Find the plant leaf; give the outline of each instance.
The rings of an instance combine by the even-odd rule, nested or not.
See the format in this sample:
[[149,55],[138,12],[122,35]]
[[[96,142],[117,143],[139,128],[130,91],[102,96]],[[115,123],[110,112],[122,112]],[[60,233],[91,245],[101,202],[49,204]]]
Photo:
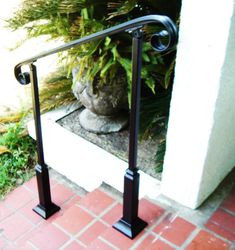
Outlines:
[[112,59],[112,57],[105,65],[101,71],[100,74],[101,77],[104,77],[106,73],[111,66],[115,64],[115,63]]
[[111,38],[110,37],[106,37],[105,40],[105,46],[108,46],[110,44],[111,40]]
[[175,60],[173,60],[170,65],[168,69],[166,71],[164,79],[164,86],[162,86],[166,89],[168,88],[171,82],[171,77],[173,73],[175,66]]
[[10,150],[5,146],[0,145],[0,155],[4,154],[5,153],[10,153]]
[[124,1],[126,2],[121,1],[117,2],[110,2],[108,3],[108,7],[111,11],[114,10],[113,12],[109,13],[109,17],[106,19],[111,19],[118,16],[127,14],[133,10],[136,5],[138,1],[136,0],[130,0],[128,1]]

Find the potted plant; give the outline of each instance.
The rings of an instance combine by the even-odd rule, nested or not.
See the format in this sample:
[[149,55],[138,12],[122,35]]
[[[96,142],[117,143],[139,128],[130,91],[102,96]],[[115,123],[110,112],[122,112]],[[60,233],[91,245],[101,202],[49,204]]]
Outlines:
[[[88,121],[91,121],[91,116],[95,112],[103,118],[107,117],[109,123],[113,118],[112,114],[120,114],[119,109],[128,110],[128,97],[130,92],[131,76],[131,38],[127,33],[123,33],[87,44],[81,46],[70,50],[67,54],[62,55],[68,66],[68,71],[73,73],[73,91],[81,100],[85,100],[84,105],[91,110],[92,113],[88,112],[89,117]],[[9,28],[16,29],[22,27],[27,30],[28,37],[35,37],[43,35],[48,35],[53,39],[62,38],[66,42],[79,38],[115,25],[136,17],[152,13],[165,14],[161,13],[159,5],[161,1],[142,1],[138,0],[113,2],[107,0],[103,1],[73,0],[24,0],[20,7],[8,21]],[[170,85],[174,62],[174,56],[168,55],[166,61],[164,56],[153,51],[148,43],[144,43],[143,50],[143,59],[142,78],[144,83],[153,93],[157,91],[161,84],[165,89]],[[147,40],[149,35],[156,31],[156,27],[149,26],[145,30]],[[125,116],[120,118],[122,126],[115,126],[119,129],[126,125],[127,117]],[[105,101],[104,94],[108,92],[108,97]],[[96,107],[100,102],[101,110]],[[102,109],[107,106],[108,110],[107,112]],[[98,97],[101,97],[102,101],[98,101]],[[109,127],[107,132],[113,131]],[[121,97],[116,97],[119,92]],[[94,124],[86,128],[93,127]],[[115,108],[110,111],[111,107]],[[102,123],[101,127],[105,127]]]

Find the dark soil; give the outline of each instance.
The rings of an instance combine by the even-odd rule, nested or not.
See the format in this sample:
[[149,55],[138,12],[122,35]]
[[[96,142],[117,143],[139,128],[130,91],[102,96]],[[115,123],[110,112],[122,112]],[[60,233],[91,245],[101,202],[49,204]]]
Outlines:
[[[83,129],[80,125],[78,116],[82,109],[79,109],[57,121],[61,126],[91,142],[107,151],[121,159],[127,162],[128,160],[128,153],[129,137],[128,139],[129,134],[128,129],[119,132],[107,134],[97,134],[89,132]],[[150,137],[146,140],[139,141],[138,150],[138,156],[137,165],[139,169],[148,174],[160,180],[161,178],[161,173],[157,173],[155,169],[156,164],[154,157],[156,153],[158,145],[158,139],[154,138],[154,139]]]

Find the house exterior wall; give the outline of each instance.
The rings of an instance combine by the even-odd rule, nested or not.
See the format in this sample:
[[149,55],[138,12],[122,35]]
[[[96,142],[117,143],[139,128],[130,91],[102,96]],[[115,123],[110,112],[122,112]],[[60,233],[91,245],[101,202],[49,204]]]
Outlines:
[[233,0],[202,1],[182,0],[181,19],[177,54],[174,87],[172,97],[168,130],[166,151],[162,184],[162,192],[167,196],[190,208],[196,208],[210,195],[222,180],[231,170],[235,164],[235,105],[234,101],[235,93],[235,15],[235,4]]

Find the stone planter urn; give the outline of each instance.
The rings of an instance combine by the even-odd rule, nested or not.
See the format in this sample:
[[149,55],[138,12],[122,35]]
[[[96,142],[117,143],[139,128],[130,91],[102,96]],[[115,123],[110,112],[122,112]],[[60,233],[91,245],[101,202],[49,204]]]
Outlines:
[[124,75],[119,75],[110,83],[99,85],[99,83],[95,84],[99,87],[92,86],[91,82],[85,79],[81,81],[76,80],[77,69],[73,69],[72,73],[73,75],[73,86],[72,90],[76,98],[81,101],[85,109],[80,113],[79,118],[80,125],[85,129],[91,132],[98,133],[106,133],[117,132],[125,128],[128,124],[128,105],[127,88],[127,84],[126,79]]

